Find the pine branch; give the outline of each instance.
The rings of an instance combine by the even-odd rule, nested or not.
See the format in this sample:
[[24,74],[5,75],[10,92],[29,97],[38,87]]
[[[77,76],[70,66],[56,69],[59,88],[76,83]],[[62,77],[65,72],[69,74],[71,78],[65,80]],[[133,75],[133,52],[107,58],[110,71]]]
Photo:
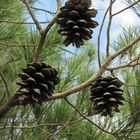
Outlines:
[[[33,61],[35,62],[39,61],[39,56],[41,52],[45,39],[47,34],[51,28],[55,23],[58,17],[59,12],[60,13],[59,9],[57,13],[55,17],[54,15],[54,18],[50,21],[45,29],[46,30],[42,30],[44,31],[42,32],[38,46],[36,48]],[[61,4],[61,2],[62,1],[58,0],[57,1],[58,8],[60,8]]]
[[42,28],[35,16],[30,6],[29,5],[28,1],[26,0],[23,1],[29,12],[32,18],[38,29],[40,33],[41,35],[43,30]]
[[110,4],[109,13],[109,20],[107,30],[107,39],[106,52],[106,56],[107,58],[110,54],[109,55],[110,42],[110,32],[112,20],[112,10],[113,2],[114,1],[110,0]]

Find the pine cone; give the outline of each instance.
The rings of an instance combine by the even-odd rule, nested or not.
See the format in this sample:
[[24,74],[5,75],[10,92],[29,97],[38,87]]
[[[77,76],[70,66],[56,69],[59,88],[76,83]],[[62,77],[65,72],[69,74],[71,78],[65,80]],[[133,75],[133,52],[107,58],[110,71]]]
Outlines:
[[120,87],[123,85],[121,81],[117,78],[107,77],[105,78],[101,78],[94,82],[91,86],[91,99],[94,103],[95,107],[95,113],[100,114],[103,116],[105,116],[109,115],[110,117],[114,116],[112,114],[113,111],[119,112],[119,105],[123,105],[123,102],[124,98],[122,93],[123,91]]
[[76,1],[75,2],[71,1],[70,2],[66,2],[65,6],[60,9],[61,11],[59,15],[58,16],[57,23],[60,24],[60,28],[57,32],[63,36],[67,36],[66,37],[63,43],[67,46],[68,46],[71,42],[74,47],[74,45],[78,48],[82,45],[84,44],[84,40],[88,40],[92,38],[92,33],[94,32],[90,29],[93,28],[95,28],[98,24],[97,22],[91,19],[91,18],[96,16],[97,12],[95,9],[88,9],[88,8],[84,3]]
[[60,81],[58,77],[58,73],[55,69],[50,66],[45,64],[46,63],[32,63],[27,65],[27,68],[23,68],[22,71],[24,71],[20,73],[19,76],[21,79],[22,80],[16,83],[16,84],[20,86],[19,90],[15,93],[17,94],[19,98],[20,104],[24,105],[29,104],[41,103],[41,102],[46,100],[48,96],[51,96],[55,87],[59,82]]

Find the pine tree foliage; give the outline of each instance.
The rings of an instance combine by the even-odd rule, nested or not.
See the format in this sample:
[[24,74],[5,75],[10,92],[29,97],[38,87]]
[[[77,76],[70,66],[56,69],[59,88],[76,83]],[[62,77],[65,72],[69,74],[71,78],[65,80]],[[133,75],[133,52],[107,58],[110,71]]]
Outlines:
[[[114,113],[112,118],[100,116],[100,114],[96,114],[93,109],[95,107],[90,98],[91,91],[89,86],[66,98],[44,102],[41,105],[37,104],[33,107],[29,105],[23,106],[17,106],[11,109],[0,121],[0,140],[46,140],[52,137],[57,140],[116,140],[114,139],[123,140],[138,140],[140,136],[140,85],[140,65],[132,67],[126,67],[115,71],[111,71],[113,75],[117,76],[124,84],[123,87],[124,105],[120,107],[120,113]],[[53,95],[65,91],[88,80],[91,76],[95,74],[98,69],[97,64],[97,46],[92,41],[84,42],[84,46],[79,49],[74,48],[70,49],[64,47],[63,43],[64,37],[57,33],[59,27],[56,23],[48,33],[42,48],[40,58],[40,62],[42,62],[50,65],[58,71],[58,75],[60,79],[60,83],[55,88]],[[0,107],[4,105],[14,93],[17,89],[16,81],[19,81],[18,75],[27,64],[33,62],[33,55],[40,38],[38,30],[33,24],[33,26],[24,24],[14,24],[6,22],[0,22],[0,97]],[[14,0],[0,0],[0,20],[25,22],[26,17],[25,14],[27,11],[22,1]],[[140,35],[139,32],[139,27],[128,27],[130,28],[125,28],[112,45],[114,52],[116,52]],[[120,66],[134,59],[139,52],[139,42],[133,48],[123,53],[109,65],[109,67]],[[103,129],[99,129],[95,124],[94,126],[89,120],[82,118],[84,116]],[[110,75],[110,72],[105,72],[102,76],[106,77]],[[135,6],[133,10],[139,12],[139,6]],[[32,6],[37,1],[30,1]],[[83,116],[79,115],[83,113]]]

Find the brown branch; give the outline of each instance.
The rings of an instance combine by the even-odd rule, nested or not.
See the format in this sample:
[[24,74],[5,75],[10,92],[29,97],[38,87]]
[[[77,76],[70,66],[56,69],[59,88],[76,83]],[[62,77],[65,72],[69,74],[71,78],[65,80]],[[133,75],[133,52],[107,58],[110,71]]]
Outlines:
[[109,20],[107,30],[107,39],[106,52],[106,57],[110,56],[109,55],[110,41],[110,32],[112,20],[112,7],[113,3],[112,0],[110,0],[110,4],[109,13]]
[[32,9],[45,12],[53,15],[57,13],[53,12],[43,9],[39,8],[38,8],[31,6]]
[[95,123],[88,118],[79,111],[79,109],[72,104],[65,98],[66,102],[73,108],[77,111],[76,112],[86,120],[92,124],[93,125],[100,129],[102,131],[108,134],[114,135],[112,133],[106,130],[105,130]]
[[119,66],[117,67],[109,67],[105,69],[111,71],[120,69],[130,67],[134,67],[138,65],[140,65],[140,63],[135,63],[130,65],[128,62],[128,64]]
[[61,0],[56,0],[57,2],[57,10],[59,10],[61,8],[62,4]]
[[[43,30],[35,16],[32,11],[31,8],[28,3],[27,0],[24,0],[24,2],[31,16],[37,27],[39,31],[41,36],[40,39],[40,40],[36,48],[33,59],[33,62],[38,62],[39,61],[39,57],[44,43],[45,41],[46,36],[49,31],[54,24],[58,16],[58,14],[50,21],[45,29],[46,30]],[[57,7],[60,8],[61,6],[61,0],[57,0]],[[58,12],[59,14],[59,9]]]
[[100,40],[102,31],[106,17],[109,9],[109,7],[108,7],[105,13],[102,21],[101,26],[99,30],[98,39],[98,45],[97,49],[98,57],[98,63],[100,69],[101,66],[100,53]]
[[[98,43],[97,47],[98,45],[97,49],[99,50],[97,50],[98,56],[98,64],[100,69],[101,65],[100,54],[100,43],[101,35],[105,21],[107,14],[110,8],[110,4],[106,11],[103,17],[99,31],[98,38]],[[113,3],[116,1],[117,0],[114,0]]]
[[117,67],[109,68],[111,67],[107,68],[105,69],[111,71],[125,68],[130,67],[134,67],[138,65],[140,65],[140,63],[137,63],[133,64],[129,65],[131,64],[122,65]]
[[114,16],[115,16],[129,9],[135,5],[139,2],[140,2],[139,0],[133,3],[129,6],[111,15]]
[[[33,22],[26,22],[18,21],[4,20],[0,20],[0,23],[4,23],[15,24],[36,24]],[[49,22],[50,21],[40,21],[39,24],[45,24]]]
[[[36,47],[35,54],[34,54],[34,60],[32,61],[36,62],[39,61],[39,58],[47,34],[51,28],[55,23],[58,16],[58,14],[48,24],[45,30],[43,32],[41,36],[38,46]],[[59,12],[58,12],[59,13]]]
[[23,1],[29,12],[29,13],[31,16],[38,29],[40,33],[41,35],[43,30],[42,28],[35,16],[30,6],[29,5],[28,0],[23,0]]
[[47,34],[51,28],[55,23],[58,17],[58,14],[61,12],[59,10],[61,6],[61,0],[57,0],[57,3],[58,11],[56,15],[48,24],[44,31],[42,32],[40,40],[38,46],[36,48],[33,60],[35,62],[39,61],[39,58],[43,45]]
[[[140,53],[138,57],[135,58],[136,58],[129,62],[129,63],[123,65],[117,66],[116,67],[107,67],[106,70],[113,71],[113,70],[118,70],[118,69],[126,68],[126,67],[135,67],[135,66],[140,65],[140,63],[139,62],[135,62],[136,61],[140,59]],[[134,62],[135,62],[135,63]]]

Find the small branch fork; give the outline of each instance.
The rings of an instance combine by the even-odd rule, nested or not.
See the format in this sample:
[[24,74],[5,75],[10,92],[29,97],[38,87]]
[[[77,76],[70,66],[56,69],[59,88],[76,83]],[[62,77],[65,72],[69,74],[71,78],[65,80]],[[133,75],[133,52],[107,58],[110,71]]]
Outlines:
[[59,10],[61,6],[61,0],[57,0],[57,3],[58,11],[55,17],[49,22],[44,30],[43,29],[38,21],[35,16],[33,12],[31,6],[30,8],[29,4],[27,0],[24,0],[24,3],[27,8],[27,9],[29,12],[29,13],[31,16],[39,31],[41,38],[40,36],[40,40],[36,48],[34,55],[33,62],[37,62],[39,61],[39,57],[44,43],[45,41],[46,36],[50,29],[54,24],[58,16]]
[[58,16],[58,14],[50,21],[45,29],[46,30],[42,30],[44,31],[42,32],[38,46],[37,45],[36,49],[34,56],[34,60],[32,61],[36,62],[39,61],[39,57],[44,43],[46,36],[50,29],[54,24]]
[[140,57],[140,53],[137,57],[128,63],[126,64],[115,67],[107,67],[106,70],[112,71],[124,68],[131,67],[136,67],[134,66],[140,65],[140,61],[139,63]]
[[39,31],[41,35],[43,30],[42,28],[38,21],[33,13],[33,12],[30,6],[29,5],[28,0],[25,0],[23,1],[29,12],[29,13],[31,16]]

